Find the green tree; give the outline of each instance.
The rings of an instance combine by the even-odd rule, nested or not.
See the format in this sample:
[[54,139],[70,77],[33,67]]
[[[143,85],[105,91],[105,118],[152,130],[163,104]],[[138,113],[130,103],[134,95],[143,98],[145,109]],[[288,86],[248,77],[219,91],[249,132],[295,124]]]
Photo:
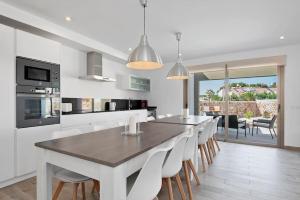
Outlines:
[[274,82],[269,86],[272,88],[276,88],[277,86],[276,82]]
[[240,95],[240,99],[243,101],[255,101],[256,100],[256,96],[254,92],[245,92]]
[[209,101],[211,101],[213,96],[215,95],[215,93],[212,89],[208,89],[206,92],[207,98],[208,96]]
[[240,97],[237,95],[233,93],[230,95],[230,100],[233,101],[240,101]]

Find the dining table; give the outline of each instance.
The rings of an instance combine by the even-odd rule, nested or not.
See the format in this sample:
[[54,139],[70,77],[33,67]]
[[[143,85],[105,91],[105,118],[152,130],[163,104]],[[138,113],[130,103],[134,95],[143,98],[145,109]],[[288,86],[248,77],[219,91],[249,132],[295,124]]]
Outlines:
[[152,123],[161,123],[172,124],[189,125],[196,126],[194,127],[200,126],[209,121],[213,119],[213,116],[207,116],[193,115],[189,115],[185,117],[184,117],[181,115],[174,115],[176,116],[166,117],[150,121]]
[[193,126],[188,124],[154,123],[145,122],[140,125],[142,133],[136,136],[126,135],[122,134],[124,127],[118,127],[62,138],[41,142],[35,144],[38,159],[37,168],[37,200],[52,200],[52,180],[55,174],[55,168],[63,168],[100,181],[101,185],[99,198],[102,200],[126,200],[127,191],[127,177],[138,171],[142,168],[151,152],[157,148],[164,146],[180,137],[184,134],[188,134],[193,130]]

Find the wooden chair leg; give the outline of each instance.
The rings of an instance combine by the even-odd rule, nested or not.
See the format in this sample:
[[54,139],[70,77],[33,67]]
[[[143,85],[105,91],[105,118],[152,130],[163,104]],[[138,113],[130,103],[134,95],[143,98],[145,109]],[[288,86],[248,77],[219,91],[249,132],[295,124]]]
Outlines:
[[172,187],[171,179],[170,178],[166,178],[167,187],[168,191],[169,200],[174,200],[173,192]]
[[197,185],[200,185],[200,181],[194,166],[191,160],[188,160],[187,162],[189,167],[191,170],[193,174],[196,181]]
[[217,140],[215,134],[213,137],[213,141],[214,141],[216,146],[217,146],[218,151],[220,151],[220,148]]
[[176,174],[175,178],[178,188],[179,191],[181,196],[182,200],[186,200],[186,196],[184,191],[181,179],[179,175],[180,174]]
[[208,151],[205,144],[202,145],[207,161],[209,166],[211,164],[210,157],[208,153]]
[[204,152],[203,147],[204,146],[200,145],[198,147],[200,150],[202,165],[202,171],[205,172],[206,170],[204,158]]
[[192,200],[193,198],[192,192],[190,179],[189,174],[188,165],[187,167],[187,162],[185,161],[183,161],[183,167],[186,180],[187,187],[189,196],[189,200]]
[[98,180],[97,185],[97,192],[100,193],[100,182]]
[[212,151],[208,140],[206,143],[206,144],[209,156],[210,160],[210,164],[214,163],[213,162],[212,158],[213,156],[212,155]]
[[92,193],[95,192],[95,191],[99,193],[100,191],[100,182],[96,180],[93,179],[93,184]]
[[83,200],[86,200],[85,187],[85,183],[83,182],[81,183],[82,191],[82,196]]
[[209,140],[211,148],[212,148],[212,152],[214,157],[216,156],[216,153],[214,145],[212,138],[209,139]]
[[57,200],[60,193],[64,185],[64,182],[63,181],[59,181],[59,183],[53,195],[52,200]]
[[94,180],[93,178],[93,182],[92,193],[96,191],[97,184],[97,180]]
[[73,186],[73,196],[72,200],[77,200],[77,195],[79,183],[74,183]]

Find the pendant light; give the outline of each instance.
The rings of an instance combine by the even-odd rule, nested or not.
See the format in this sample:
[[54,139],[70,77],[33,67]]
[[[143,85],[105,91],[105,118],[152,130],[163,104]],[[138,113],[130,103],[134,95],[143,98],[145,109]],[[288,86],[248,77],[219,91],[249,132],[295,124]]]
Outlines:
[[176,39],[178,43],[178,46],[177,51],[178,55],[176,64],[172,67],[167,76],[167,79],[174,80],[181,80],[188,79],[188,72],[187,70],[182,63],[182,60],[180,50],[180,42],[182,33],[178,32],[176,34]]
[[149,70],[161,68],[163,65],[161,58],[149,44],[148,41],[146,33],[146,8],[148,5],[148,1],[146,0],[140,0],[140,2],[144,10],[144,33],[141,37],[139,45],[135,48],[129,56],[127,66],[129,68],[141,70]]

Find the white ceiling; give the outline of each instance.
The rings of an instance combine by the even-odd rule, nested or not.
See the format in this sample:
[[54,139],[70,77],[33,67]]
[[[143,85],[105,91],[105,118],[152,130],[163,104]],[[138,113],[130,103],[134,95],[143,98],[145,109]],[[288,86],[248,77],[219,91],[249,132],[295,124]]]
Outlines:
[[[183,33],[182,43],[183,59],[190,59],[206,56],[246,50],[291,44],[300,42],[300,0],[150,0],[150,5],[148,11],[148,32],[150,44],[161,54],[165,62],[172,61],[176,59],[176,44],[174,32],[179,31]],[[0,0],[12,5],[20,8],[97,40],[113,47],[127,53],[129,47],[134,48],[137,44],[142,33],[142,10],[138,0]],[[71,16],[73,20],[69,23],[64,20],[64,16]],[[279,40],[280,35],[285,35],[285,40]]]

